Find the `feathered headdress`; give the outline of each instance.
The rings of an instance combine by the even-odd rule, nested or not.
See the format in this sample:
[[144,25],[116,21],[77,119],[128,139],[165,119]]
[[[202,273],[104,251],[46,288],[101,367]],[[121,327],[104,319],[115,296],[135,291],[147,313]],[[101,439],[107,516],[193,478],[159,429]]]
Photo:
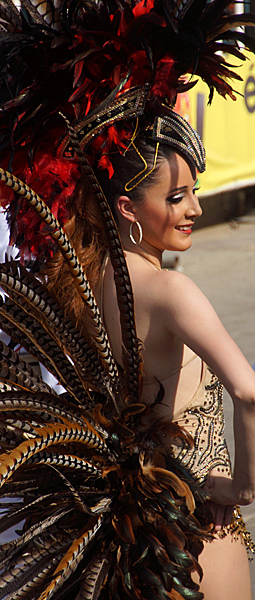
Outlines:
[[[112,174],[111,149],[125,152],[136,130],[147,130],[155,141],[168,143],[190,157],[202,172],[205,160],[203,148],[197,135],[173,109],[177,93],[195,84],[193,77],[202,77],[208,84],[210,102],[215,88],[223,96],[234,95],[229,79],[239,78],[224,58],[224,51],[243,59],[237,40],[254,50],[254,40],[234,29],[241,24],[254,22],[252,16],[230,16],[226,11],[229,1],[215,0],[209,3],[204,0],[144,0],[135,3],[122,0],[74,1],[70,2],[23,0],[20,12],[7,0],[2,0],[0,7],[0,90],[1,108],[0,131],[0,178],[10,187],[1,186],[1,197],[9,212],[12,241],[18,245],[24,258],[39,256],[43,262],[58,247],[72,274],[76,288],[87,308],[89,336],[85,338],[68,319],[45,285],[17,262],[6,262],[0,269],[0,285],[6,297],[0,299],[1,327],[54,375],[67,392],[59,398],[10,347],[0,342],[2,392],[0,396],[0,479],[4,497],[0,533],[19,527],[17,535],[0,548],[0,600],[110,600],[146,599],[200,600],[203,596],[191,577],[194,571],[203,576],[197,561],[204,540],[211,536],[211,518],[205,503],[207,496],[185,468],[161,447],[160,437],[164,429],[186,449],[194,443],[189,434],[176,424],[159,422],[153,429],[147,429],[147,414],[153,408],[140,402],[142,364],[136,335],[132,290],[118,231],[106,199],[92,168],[104,168]],[[97,202],[114,271],[120,313],[123,344],[123,374],[116,364],[90,284],[66,233],[73,191],[84,171]],[[164,391],[160,388],[156,403],[162,400]],[[183,80],[184,74],[191,75],[188,83]]]
[[[168,0],[114,1],[37,2],[23,1],[19,12],[10,2],[3,0],[0,7],[1,24],[0,63],[0,96],[1,108],[0,131],[0,165],[11,171],[31,187],[47,202],[62,225],[68,220],[66,201],[72,194],[81,170],[66,123],[67,118],[81,146],[91,163],[112,172],[110,153],[112,146],[123,152],[128,145],[135,127],[134,122],[139,116],[139,129],[156,126],[154,118],[162,116],[162,104],[172,108],[178,93],[195,85],[198,76],[209,85],[209,102],[216,89],[221,95],[234,97],[232,80],[241,78],[226,61],[224,53],[243,59],[243,55],[237,44],[239,40],[250,49],[255,50],[254,39],[235,29],[240,25],[254,23],[251,15],[228,15],[228,1],[184,0],[178,3]],[[43,226],[23,201],[13,200],[13,191],[8,194],[2,189],[2,197],[10,204],[12,242],[19,245],[25,258],[52,254],[54,247]],[[180,128],[176,133],[176,145],[185,138],[185,132]],[[204,156],[197,164],[198,170],[204,170]],[[183,75],[189,75],[189,81],[184,82]]]

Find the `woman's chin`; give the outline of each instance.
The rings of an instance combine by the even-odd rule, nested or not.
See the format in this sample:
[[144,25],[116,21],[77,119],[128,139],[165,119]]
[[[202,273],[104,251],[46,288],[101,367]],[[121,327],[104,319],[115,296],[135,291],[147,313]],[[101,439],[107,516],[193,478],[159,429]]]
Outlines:
[[184,239],[182,243],[168,244],[166,245],[165,250],[175,252],[184,252],[190,248],[192,244],[192,242],[191,237],[189,237],[187,236],[185,240]]

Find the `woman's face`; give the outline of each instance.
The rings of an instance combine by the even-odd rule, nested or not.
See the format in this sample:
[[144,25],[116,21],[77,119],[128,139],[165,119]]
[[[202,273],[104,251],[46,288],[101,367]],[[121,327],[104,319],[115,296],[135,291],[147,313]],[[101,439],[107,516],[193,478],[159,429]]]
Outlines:
[[170,161],[164,160],[158,172],[158,182],[148,188],[145,193],[145,198],[142,203],[134,204],[135,217],[141,224],[143,231],[143,239],[140,245],[147,244],[161,251],[166,250],[182,251],[188,249],[191,245],[191,241],[190,237],[195,219],[201,215],[202,211],[196,196],[196,182],[195,171],[193,174],[188,164],[179,154],[174,154]]

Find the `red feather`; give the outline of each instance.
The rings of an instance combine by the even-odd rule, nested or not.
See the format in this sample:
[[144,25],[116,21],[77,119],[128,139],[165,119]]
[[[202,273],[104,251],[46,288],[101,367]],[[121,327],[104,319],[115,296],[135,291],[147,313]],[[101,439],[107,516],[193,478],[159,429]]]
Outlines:
[[143,0],[137,4],[133,9],[133,13],[135,17],[137,17],[146,13],[147,13],[154,8],[154,0]]

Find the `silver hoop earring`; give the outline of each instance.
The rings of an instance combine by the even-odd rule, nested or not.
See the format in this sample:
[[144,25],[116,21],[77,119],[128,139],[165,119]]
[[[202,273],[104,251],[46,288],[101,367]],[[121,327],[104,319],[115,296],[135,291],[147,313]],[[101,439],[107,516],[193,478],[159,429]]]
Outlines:
[[[137,221],[130,223],[130,228],[129,235],[131,240],[133,244],[138,245],[141,243],[143,234],[141,224]],[[133,225],[136,224],[138,228],[139,234],[139,238],[138,242],[136,242],[133,236]]]

